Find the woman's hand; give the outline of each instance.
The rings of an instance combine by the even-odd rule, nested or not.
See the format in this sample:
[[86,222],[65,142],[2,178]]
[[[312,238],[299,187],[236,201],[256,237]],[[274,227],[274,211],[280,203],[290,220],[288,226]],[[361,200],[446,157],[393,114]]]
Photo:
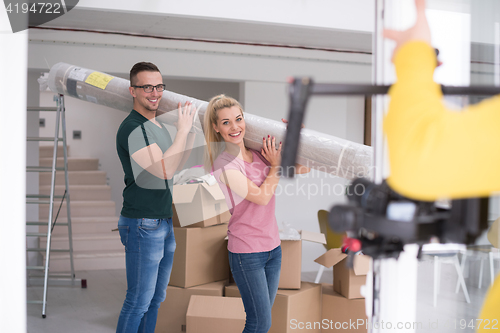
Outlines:
[[[282,122],[286,124],[288,124],[288,120],[287,120],[283,118],[281,118]],[[303,124],[301,124],[301,128],[305,128],[305,125]]]
[[277,147],[276,143],[276,139],[275,137],[271,137],[268,135],[267,141],[265,137],[263,139],[263,148],[261,149],[261,153],[264,158],[272,165],[270,166],[279,166],[281,163],[281,151],[282,145],[281,141]]

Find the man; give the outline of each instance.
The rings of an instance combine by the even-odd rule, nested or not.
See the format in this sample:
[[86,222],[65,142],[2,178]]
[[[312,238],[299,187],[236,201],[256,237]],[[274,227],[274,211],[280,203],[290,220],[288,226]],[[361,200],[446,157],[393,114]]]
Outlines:
[[[493,97],[476,105],[471,106],[459,113],[448,110],[442,102],[442,94],[439,87],[433,80],[433,74],[436,63],[435,51],[431,46],[431,34],[425,14],[425,0],[415,0],[417,11],[416,25],[405,31],[385,30],[385,37],[395,40],[397,44],[393,59],[396,67],[397,81],[391,88],[390,93],[391,100],[388,113],[384,122],[384,129],[387,136],[391,174],[387,181],[394,190],[408,197],[424,200],[435,200],[439,198],[459,198],[488,196],[493,192],[500,191],[500,178],[498,168],[500,164],[500,96]],[[500,316],[500,277],[498,277],[487,295],[478,323],[478,331],[488,330],[498,323]]]
[[155,119],[165,85],[159,70],[153,63],[141,62],[134,65],[130,72],[130,93],[133,97],[133,110],[120,126],[116,138],[117,151],[125,174],[125,188],[123,192],[123,206],[118,224],[121,240],[125,247],[126,257],[127,292],[125,301],[120,314],[116,333],[154,333],[160,304],[165,298],[173,262],[174,251],[176,246],[172,223],[172,178],[176,170],[187,158],[189,147],[193,147],[194,135],[190,133],[195,112],[194,108],[189,102],[182,108],[179,102],[177,132],[173,143],[166,128]]

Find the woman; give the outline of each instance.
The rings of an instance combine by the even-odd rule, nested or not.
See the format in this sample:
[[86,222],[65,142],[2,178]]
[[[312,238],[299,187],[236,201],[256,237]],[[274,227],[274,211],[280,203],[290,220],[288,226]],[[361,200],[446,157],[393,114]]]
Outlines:
[[[242,107],[235,99],[222,95],[212,98],[208,106],[204,118],[205,137],[207,142],[206,169],[212,171],[224,194],[232,215],[228,225],[228,247],[230,268],[242,298],[247,316],[243,333],[267,333],[271,326],[271,310],[278,288],[281,266],[281,251],[278,227],[275,215],[275,191],[279,181],[279,170],[281,159],[281,143],[276,143],[275,137],[264,137],[262,142],[263,146],[260,152],[244,147],[245,123]],[[296,173],[309,172],[308,168],[300,166]]]

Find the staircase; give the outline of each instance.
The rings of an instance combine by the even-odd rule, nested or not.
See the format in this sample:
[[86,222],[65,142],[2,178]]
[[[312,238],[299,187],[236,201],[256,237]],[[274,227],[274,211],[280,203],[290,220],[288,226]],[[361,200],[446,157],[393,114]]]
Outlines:
[[[118,217],[115,212],[115,202],[111,200],[111,189],[106,183],[106,173],[98,170],[99,160],[91,158],[74,158],[68,157],[68,172],[70,188],[73,241],[73,254],[75,270],[125,269],[125,253],[118,232],[111,230],[117,228]],[[67,222],[66,207],[65,202],[61,209],[55,226],[52,235],[51,249],[69,249],[67,226],[57,226],[57,222]],[[50,273],[70,271],[69,253],[52,252],[50,258]],[[40,166],[50,166],[52,162],[52,154],[53,146],[40,146]],[[49,194],[51,173],[39,173],[39,194]],[[55,194],[64,195],[64,172],[57,172]],[[48,220],[49,205],[40,205],[39,212],[40,221]],[[54,216],[56,216],[60,205],[60,199],[55,199]],[[57,167],[63,167],[63,157],[57,160]],[[40,245],[45,246],[46,238],[40,236]],[[47,226],[40,227],[40,232],[46,232]],[[57,156],[62,156],[62,146]]]

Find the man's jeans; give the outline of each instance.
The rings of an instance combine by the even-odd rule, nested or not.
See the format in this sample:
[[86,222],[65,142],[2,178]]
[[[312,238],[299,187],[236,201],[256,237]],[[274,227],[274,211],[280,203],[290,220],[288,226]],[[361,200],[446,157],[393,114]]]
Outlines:
[[233,253],[229,251],[229,261],[233,277],[237,285],[244,304],[246,315],[246,321],[243,333],[267,333],[271,326],[271,310],[278,288],[281,266],[281,246],[279,246],[269,252],[247,253]]
[[126,257],[127,294],[119,318],[116,333],[154,333],[160,303],[164,301],[167,287],[170,277],[176,245],[171,218],[167,219],[128,218],[120,216],[118,224],[121,241],[125,247]]

